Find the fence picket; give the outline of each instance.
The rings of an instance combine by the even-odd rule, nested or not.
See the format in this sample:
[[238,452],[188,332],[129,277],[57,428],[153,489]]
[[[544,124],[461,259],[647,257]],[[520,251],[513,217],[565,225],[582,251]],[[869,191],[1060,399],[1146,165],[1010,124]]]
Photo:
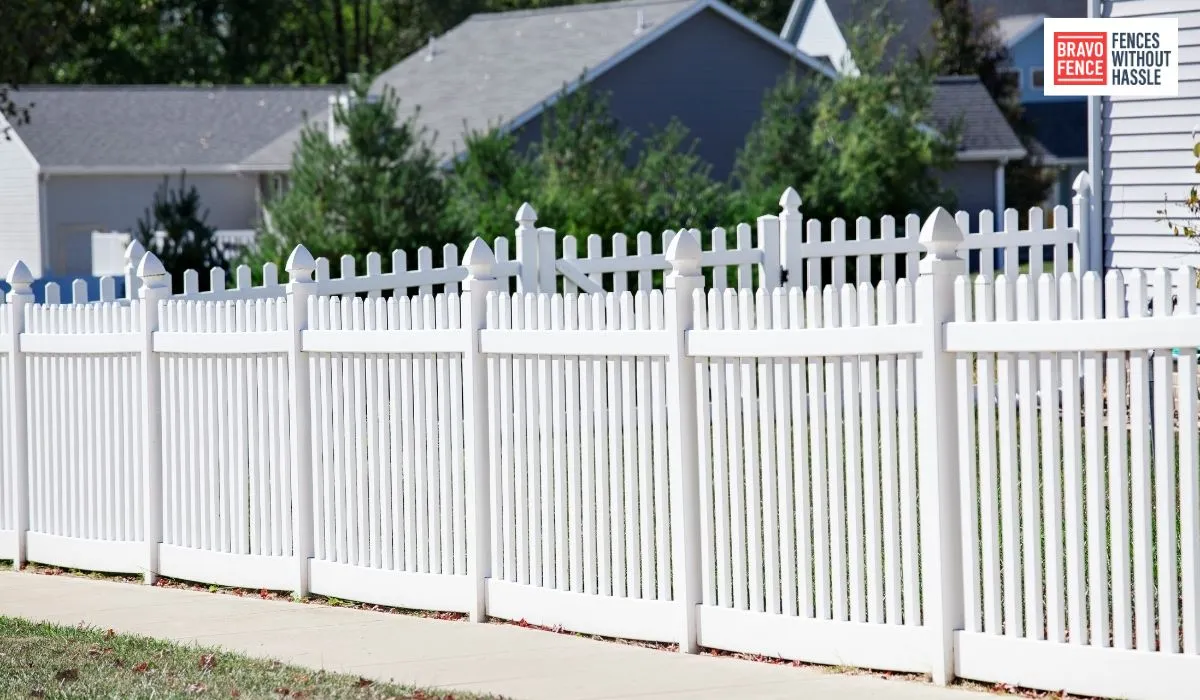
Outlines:
[[[1112,646],[1118,649],[1133,649],[1132,616],[1133,612],[1130,504],[1131,489],[1129,464],[1126,457],[1130,443],[1127,404],[1129,398],[1127,365],[1125,353],[1109,353],[1107,361],[1108,403],[1108,454],[1110,458],[1108,481],[1110,492],[1109,506],[1112,514],[1112,575],[1111,592],[1113,617]],[[1125,318],[1125,283],[1118,271],[1113,271],[1105,278],[1102,300],[1099,279],[1088,277],[1083,293],[1093,300],[1087,308],[1086,318],[1099,318],[1102,309],[1105,318]],[[1107,646],[1107,635],[1100,634],[1106,624],[1102,616],[1095,616],[1090,631],[1091,646]]]
[[[711,397],[713,473],[716,547],[717,603],[722,607],[733,607],[732,532],[732,517],[730,513],[730,472],[727,427],[727,377],[724,359],[710,359],[708,363],[711,374]],[[708,292],[706,307],[709,313],[707,329],[724,330],[724,296],[717,288]]]
[[[1088,643],[1086,611],[1087,609],[1085,567],[1084,513],[1083,450],[1080,427],[1082,417],[1080,384],[1081,368],[1077,353],[1060,353],[1062,385],[1063,474],[1066,569],[1066,601],[1068,621],[1068,642],[1080,645]],[[1081,319],[1080,290],[1076,276],[1068,273],[1059,280],[1060,319],[1069,320]]]
[[[742,456],[745,516],[746,520],[747,580],[749,609],[754,612],[762,612],[764,608],[763,504],[759,458],[761,446],[758,439],[759,418],[757,409],[755,359],[743,359],[740,363],[740,392],[744,450],[738,453]],[[755,326],[755,318],[752,293],[747,289],[741,287],[737,294],[739,330],[752,330]]]
[[[1075,378],[1067,376],[1068,383],[1064,386],[1060,372],[1059,354],[1045,353],[1040,356],[1039,380],[1040,392],[1041,444],[1042,522],[1045,557],[1046,639],[1060,644],[1063,640],[1066,624],[1063,577],[1064,549],[1060,524],[1063,520],[1062,505],[1062,482],[1060,469],[1062,449],[1059,412],[1064,394],[1075,389]],[[1057,294],[1058,288],[1053,275],[1042,275],[1037,278],[1036,295],[1038,319],[1042,321],[1057,321],[1059,305]]]
[[[1000,450],[1001,545],[1003,549],[1002,581],[1004,605],[1004,630],[1007,635],[1017,637],[1024,636],[1024,621],[1022,601],[1023,582],[1020,577],[1020,518],[1018,445],[1016,411],[1017,390],[1015,385],[1014,358],[1010,353],[997,354],[998,429],[997,440]],[[997,278],[995,285],[996,321],[1001,323],[1015,321],[1015,286],[1006,272]]]
[[[1020,518],[1023,541],[1020,554],[1024,567],[1025,637],[1039,640],[1045,639],[1045,623],[1042,553],[1042,531],[1040,497],[1043,482],[1041,476],[1038,435],[1037,379],[1033,357],[1028,354],[1018,354],[1017,359],[1018,387],[1019,475]],[[1031,289],[1033,276],[1022,275],[1016,279],[1016,320],[1020,322],[1037,321],[1036,300]]]
[[[828,483],[828,453],[826,449],[826,393],[832,390],[825,383],[824,361],[820,358],[808,358],[808,386],[810,424],[810,457],[812,465],[812,477],[811,481],[815,584],[815,610],[817,619],[831,619],[831,545],[829,536],[831,529]],[[805,294],[805,328],[818,329],[824,326],[822,288],[809,286]]]
[[[1133,574],[1134,596],[1134,640],[1138,651],[1151,651],[1155,648],[1153,537],[1152,472],[1150,436],[1149,357],[1148,352],[1139,350],[1130,353],[1129,383],[1131,472]],[[1145,317],[1148,299],[1145,279],[1141,270],[1133,270],[1127,281],[1129,300],[1128,315],[1133,318]],[[1093,601],[1093,635],[1103,622],[1098,622],[1094,611],[1099,606]],[[1097,580],[1098,569],[1093,569],[1093,581]]]
[[[1152,421],[1153,467],[1155,495],[1154,518],[1156,528],[1154,543],[1157,560],[1155,567],[1157,575],[1157,628],[1158,650],[1167,653],[1179,653],[1179,626],[1177,568],[1177,481],[1176,444],[1173,358],[1169,348],[1157,348],[1153,356],[1151,381]],[[1168,269],[1160,268],[1153,272],[1154,317],[1166,318],[1172,315],[1173,279]]]
[[[915,361],[913,355],[901,355],[898,361],[899,431],[901,522],[901,542],[903,550],[903,563],[904,620],[906,625],[921,625],[921,600],[918,549],[917,497],[918,487],[917,465],[915,457],[916,403]],[[901,280],[897,285],[896,303],[899,311],[898,322],[902,324],[915,324],[913,288],[908,280]]]
[[[766,588],[765,611],[771,614],[780,614],[781,593],[780,586],[780,566],[779,489],[777,485],[778,471],[776,460],[775,408],[774,361],[761,358],[758,363],[758,422],[762,469],[762,497],[763,549],[765,560],[765,580]],[[770,293],[760,287],[755,294],[755,330],[768,330],[773,328],[770,304],[771,298]]]
[[[990,403],[981,405],[976,399],[976,385],[973,375],[973,357],[968,354],[959,354],[956,359],[956,370],[958,394],[956,398],[959,417],[959,459],[964,468],[961,478],[961,507],[965,516],[962,530],[964,607],[965,630],[972,632],[980,632],[983,603],[982,598],[986,597],[981,580],[980,538],[976,523],[982,523],[980,503],[981,493],[988,493],[989,489],[980,483],[979,477],[983,470],[976,465],[976,455],[980,453],[978,445],[986,440],[976,435],[981,412],[991,409]],[[959,276],[955,281],[955,320],[970,323],[973,319],[972,289],[967,276]]]
[[[1200,555],[1200,470],[1188,466],[1200,464],[1197,427],[1186,425],[1187,416],[1197,416],[1197,378],[1194,369],[1197,364],[1197,353],[1195,347],[1186,347],[1179,350],[1177,394],[1179,423],[1179,489],[1181,586],[1180,591],[1183,645],[1183,654],[1200,654]],[[1178,309],[1181,316],[1195,316],[1197,308],[1197,282],[1195,269],[1186,268],[1176,272],[1175,285],[1178,295]]]

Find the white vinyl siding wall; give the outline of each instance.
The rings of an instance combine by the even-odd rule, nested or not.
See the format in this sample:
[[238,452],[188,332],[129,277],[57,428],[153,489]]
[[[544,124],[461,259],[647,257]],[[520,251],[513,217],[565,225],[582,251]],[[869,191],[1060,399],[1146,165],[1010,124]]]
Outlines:
[[[1104,0],[1101,5],[1102,17],[1179,17],[1180,61],[1179,95],[1167,98],[1105,98],[1102,102],[1103,197],[1106,262],[1109,267],[1126,269],[1131,268],[1177,267],[1185,264],[1200,265],[1200,244],[1173,235],[1160,213],[1166,199],[1181,203],[1192,186],[1200,185],[1200,176],[1193,171],[1197,159],[1192,156],[1193,131],[1200,127],[1200,0]],[[1167,207],[1172,217],[1186,214],[1182,207]]]
[[7,139],[3,134],[8,123],[0,116],[0,278],[4,277],[13,263],[18,259],[24,260],[36,277],[42,273],[41,244],[40,200],[38,190],[38,164],[14,130],[9,130]]

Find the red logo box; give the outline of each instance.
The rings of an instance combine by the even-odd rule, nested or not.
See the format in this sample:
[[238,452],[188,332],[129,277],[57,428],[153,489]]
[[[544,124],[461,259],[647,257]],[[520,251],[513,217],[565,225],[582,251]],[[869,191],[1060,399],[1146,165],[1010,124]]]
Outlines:
[[1056,85],[1070,86],[1107,85],[1108,79],[1107,32],[1055,32],[1053,39],[1054,57],[1053,80]]

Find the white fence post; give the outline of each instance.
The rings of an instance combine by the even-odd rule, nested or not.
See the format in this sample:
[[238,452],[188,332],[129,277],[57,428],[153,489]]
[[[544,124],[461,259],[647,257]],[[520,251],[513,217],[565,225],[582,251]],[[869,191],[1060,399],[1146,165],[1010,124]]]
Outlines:
[[772,215],[764,215],[757,218],[757,245],[762,254],[762,261],[760,267],[760,277],[758,287],[769,292],[779,287],[781,279],[781,227],[779,217]]
[[1072,199],[1073,208],[1072,217],[1072,223],[1079,232],[1079,237],[1076,257],[1079,267],[1073,271],[1080,279],[1085,271],[1101,272],[1100,256],[1096,254],[1102,251],[1103,241],[1092,241],[1091,211],[1092,203],[1092,185],[1090,176],[1087,171],[1081,171],[1072,185],[1075,193]]
[[20,570],[26,561],[26,535],[29,524],[29,500],[28,407],[26,391],[26,372],[20,338],[24,325],[24,308],[35,300],[32,290],[33,275],[23,261],[17,260],[6,277],[11,288],[7,296],[7,311],[10,315],[11,346],[9,350],[10,392],[8,408],[12,441],[9,446],[11,463],[14,473],[14,492],[16,549],[13,559],[13,570]]
[[139,297],[137,269],[140,262],[146,251],[143,245],[134,238],[127,246],[124,253],[125,267],[125,298],[131,300]]
[[143,336],[142,363],[144,400],[143,409],[143,524],[147,558],[144,579],[147,584],[154,584],[158,575],[159,547],[162,540],[162,430],[160,376],[158,358],[154,350],[154,337],[159,321],[159,301],[170,294],[169,277],[160,260],[152,253],[146,253],[141,258],[136,272],[142,283],[140,291]]
[[667,359],[667,418],[671,525],[673,590],[675,599],[682,607],[678,642],[681,653],[696,653],[698,649],[698,609],[701,593],[699,490],[698,466],[697,397],[695,361],[687,352],[687,334],[693,328],[694,292],[704,287],[704,278],[701,271],[701,246],[693,233],[681,229],[664,253],[671,270],[664,280],[665,326],[674,336]]
[[955,671],[955,632],[964,628],[964,600],[961,532],[960,471],[964,466],[959,463],[957,397],[955,356],[945,351],[945,324],[955,319],[954,283],[964,264],[957,252],[964,242],[963,233],[949,212],[939,207],[923,225],[919,239],[926,252],[920,262],[916,293],[916,320],[927,334],[927,342],[917,361],[918,471],[921,520],[922,565],[925,623],[931,634],[931,669],[934,682],[943,686],[953,680]]
[[541,227],[537,229],[538,239],[537,267],[538,271],[538,289],[541,293],[554,294],[557,290],[557,270],[556,266],[557,258],[556,242],[558,241],[556,230],[548,227]]
[[515,231],[516,258],[519,264],[519,275],[517,279],[517,291],[523,293],[538,292],[539,274],[539,261],[538,256],[540,235],[535,225],[537,218],[537,213],[527,201],[518,210],[515,220],[518,225]]
[[472,622],[486,622],[487,581],[491,576],[490,500],[492,459],[490,452],[487,365],[480,346],[480,331],[486,327],[487,296],[489,292],[502,292],[503,286],[493,273],[495,258],[493,252],[482,239],[476,238],[467,248],[462,263],[468,272],[461,299],[461,317],[464,330],[471,336],[463,358],[463,377],[465,456],[465,484],[469,516],[467,524],[467,571],[475,589],[469,613]]
[[786,287],[798,286],[802,283],[804,259],[802,254],[804,235],[803,215],[799,211],[803,201],[795,189],[788,187],[779,200],[781,211],[779,216],[781,235],[780,255],[782,260],[783,272],[779,281]]
[[288,351],[292,477],[293,554],[297,565],[295,595],[299,597],[308,596],[309,590],[310,560],[313,548],[312,452],[310,381],[307,359],[302,347],[302,334],[307,329],[309,300],[316,286],[313,277],[316,265],[311,253],[302,245],[297,245],[286,262],[286,270],[289,275],[287,290],[291,342]]

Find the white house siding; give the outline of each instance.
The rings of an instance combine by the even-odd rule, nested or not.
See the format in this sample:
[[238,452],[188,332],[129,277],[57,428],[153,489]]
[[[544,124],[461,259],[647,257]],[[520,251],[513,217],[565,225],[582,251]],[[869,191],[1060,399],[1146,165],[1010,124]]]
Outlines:
[[7,124],[0,116],[0,278],[5,276],[13,263],[18,259],[24,260],[35,276],[42,274],[41,243],[41,228],[38,189],[38,164],[14,131],[8,131],[8,139],[2,134]]
[[[116,176],[106,175],[49,176],[46,184],[45,197],[50,241],[48,267],[56,275],[91,275],[91,233],[97,230],[132,231],[151,205],[156,190],[164,182],[161,175]],[[241,230],[255,228],[258,208],[256,198],[257,174],[232,174],[202,175],[189,173],[186,178],[188,187],[194,186],[199,194],[202,207],[208,210],[208,222],[217,228]],[[178,172],[170,176],[170,187],[177,188],[179,184]]]
[[[1200,243],[1173,236],[1159,211],[1164,208],[1164,200],[1182,201],[1192,186],[1200,186],[1200,176],[1194,170],[1196,159],[1190,151],[1194,143],[1192,132],[1200,126],[1200,0],[1102,0],[1101,9],[1103,17],[1178,17],[1181,61],[1178,98],[1104,98],[1101,109],[1104,220],[1106,265],[1117,268],[1177,267],[1185,264],[1200,265]],[[1177,217],[1185,211],[1177,206],[1167,209]]]

